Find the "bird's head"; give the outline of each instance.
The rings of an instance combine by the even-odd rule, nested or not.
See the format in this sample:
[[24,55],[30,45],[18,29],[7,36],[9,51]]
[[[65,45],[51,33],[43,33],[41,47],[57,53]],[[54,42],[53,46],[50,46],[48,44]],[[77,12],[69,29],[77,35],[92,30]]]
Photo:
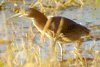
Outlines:
[[26,16],[30,18],[38,18],[42,16],[43,15],[45,15],[36,9],[34,8],[28,8],[26,11]]

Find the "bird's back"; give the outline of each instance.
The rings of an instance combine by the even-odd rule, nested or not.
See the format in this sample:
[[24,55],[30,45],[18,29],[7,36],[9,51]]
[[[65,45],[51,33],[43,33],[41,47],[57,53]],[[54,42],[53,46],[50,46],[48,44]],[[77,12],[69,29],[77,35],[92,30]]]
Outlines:
[[60,32],[61,33],[63,34],[63,38],[66,39],[66,38],[72,41],[79,40],[82,36],[86,36],[89,35],[90,32],[89,29],[88,29],[85,27],[69,19],[64,17],[57,16],[55,17],[50,18],[52,19],[52,21],[50,25],[49,29],[55,33],[56,35],[58,28],[59,30],[59,26],[61,22],[60,23],[61,19],[63,19],[63,23],[62,28]]
[[[49,28],[50,33],[49,31],[49,34],[47,29],[47,34],[53,37],[57,37],[55,35],[60,28],[59,27],[62,22],[63,22],[62,26],[61,27],[60,34],[64,35],[60,37],[62,38],[59,39],[64,40],[69,39],[71,41],[79,40],[82,36],[86,36],[89,35],[89,31],[90,33],[89,29],[88,29],[85,27],[77,23],[70,19],[64,17],[58,16],[54,16],[56,17],[52,17],[51,20],[50,24],[48,30]],[[34,18],[34,19],[36,22],[34,24],[36,27],[37,28],[42,31],[43,31],[43,30],[45,27],[47,23],[47,21],[50,19],[47,19],[47,18],[44,14],[37,10],[33,8],[30,8],[27,13],[27,17]],[[63,21],[61,21],[62,18]]]

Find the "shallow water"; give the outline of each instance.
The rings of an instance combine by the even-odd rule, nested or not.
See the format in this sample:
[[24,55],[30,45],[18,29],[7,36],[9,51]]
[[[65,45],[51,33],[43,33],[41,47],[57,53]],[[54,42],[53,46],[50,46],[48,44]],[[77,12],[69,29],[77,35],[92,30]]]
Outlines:
[[[15,36],[16,34],[15,38],[18,46],[19,45],[20,47],[21,42],[22,44],[21,37],[27,33],[28,31],[29,26],[32,26],[32,24],[30,20],[26,18],[21,18],[17,17],[12,19],[10,19],[10,23],[9,21],[7,25],[5,20],[9,17],[13,15],[15,15],[10,11],[7,10],[7,9],[4,11],[0,11],[0,19],[1,17],[0,22],[0,39],[13,39],[13,35],[12,37],[14,30],[15,32]],[[78,8],[74,7],[64,10],[62,10],[58,11],[56,15],[54,16],[58,16],[58,15],[66,17],[71,19],[77,22],[78,23],[79,23],[86,26],[97,25],[99,25],[100,27],[100,10],[99,8],[95,10],[94,10],[89,6],[85,6],[81,8]],[[74,51],[74,45],[71,44],[73,43],[68,43],[70,44],[67,44],[63,46],[67,53],[65,53],[64,58],[72,57],[72,54],[70,53],[73,49]],[[87,49],[89,49],[86,47],[89,47],[93,45],[93,41],[88,41],[83,43],[81,48],[82,50]],[[41,48],[41,52],[40,52],[42,57],[45,57],[46,56],[46,52],[48,49],[47,43],[44,43],[46,44],[42,47],[44,48]],[[98,35],[99,38],[100,36],[100,28],[98,29],[96,29],[88,28],[91,29],[91,33],[94,35]],[[96,41],[96,45],[94,49],[93,47],[93,51],[97,51],[96,50],[100,51],[100,40],[98,41]],[[2,51],[6,49],[6,45],[2,45],[1,43],[0,48],[1,52]],[[39,41],[39,40],[38,36],[36,36],[35,41],[37,44]],[[87,56],[88,54],[83,52],[82,55],[85,56],[85,55]],[[91,22],[89,24],[85,23],[87,22]],[[34,31],[35,32],[37,32],[35,28]],[[10,24],[14,23],[13,24],[13,25]]]

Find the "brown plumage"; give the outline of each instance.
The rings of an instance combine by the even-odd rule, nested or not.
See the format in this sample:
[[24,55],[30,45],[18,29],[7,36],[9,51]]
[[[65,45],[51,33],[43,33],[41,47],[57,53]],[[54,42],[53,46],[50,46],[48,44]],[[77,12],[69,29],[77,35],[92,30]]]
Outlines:
[[[63,19],[63,23],[64,22],[62,26],[61,32],[59,32],[63,34],[63,38],[59,39],[64,41],[67,42],[64,40],[68,39],[66,40],[72,41],[76,41],[80,40],[82,36],[88,36],[90,32],[90,30],[83,26],[67,18],[59,16],[55,16],[50,18],[51,20],[50,27],[49,25],[49,30],[54,32],[55,35],[58,29],[59,23],[60,25],[60,20]],[[43,29],[46,24],[47,20],[49,20],[44,14],[33,8],[30,8],[27,13],[27,16],[34,19],[36,21],[32,24],[36,24],[34,25],[37,26],[40,30],[44,30]]]
[[[60,34],[62,34],[58,39],[59,42],[65,42],[63,43],[68,42],[77,42],[77,46],[75,47],[79,48],[81,44],[81,37],[86,36],[88,36],[90,34],[90,30],[83,26],[75,22],[74,21],[64,17],[58,16],[53,16],[55,17],[51,17],[50,20],[51,20],[50,24],[48,28],[48,30],[46,30],[46,32],[50,37],[55,38],[56,37],[55,33],[56,34],[59,28],[60,22],[61,24],[61,20],[62,18],[63,22],[60,32]],[[42,13],[39,11],[33,8],[30,8],[26,13],[29,18],[32,18],[32,20],[36,21],[32,23],[34,24],[34,25],[40,32],[43,31],[46,24],[49,19]],[[62,51],[60,52],[64,53]],[[62,48],[60,49],[62,50]]]

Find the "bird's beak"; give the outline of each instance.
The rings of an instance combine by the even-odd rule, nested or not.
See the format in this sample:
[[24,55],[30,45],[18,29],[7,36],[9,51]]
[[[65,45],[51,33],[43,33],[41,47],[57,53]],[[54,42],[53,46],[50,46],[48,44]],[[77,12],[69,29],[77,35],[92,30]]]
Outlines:
[[28,14],[22,14],[18,17],[27,17]]
[[26,14],[22,14],[18,17],[28,18],[28,19],[32,19],[34,18],[29,18],[27,13]]
[[27,17],[28,15],[28,11],[29,9],[28,8],[23,10],[19,13],[21,13],[19,17]]
[[23,10],[18,13],[13,15],[8,18],[7,19],[7,20],[11,19],[15,17],[21,17],[28,18],[27,15],[28,17],[28,12],[27,14],[26,10]]

